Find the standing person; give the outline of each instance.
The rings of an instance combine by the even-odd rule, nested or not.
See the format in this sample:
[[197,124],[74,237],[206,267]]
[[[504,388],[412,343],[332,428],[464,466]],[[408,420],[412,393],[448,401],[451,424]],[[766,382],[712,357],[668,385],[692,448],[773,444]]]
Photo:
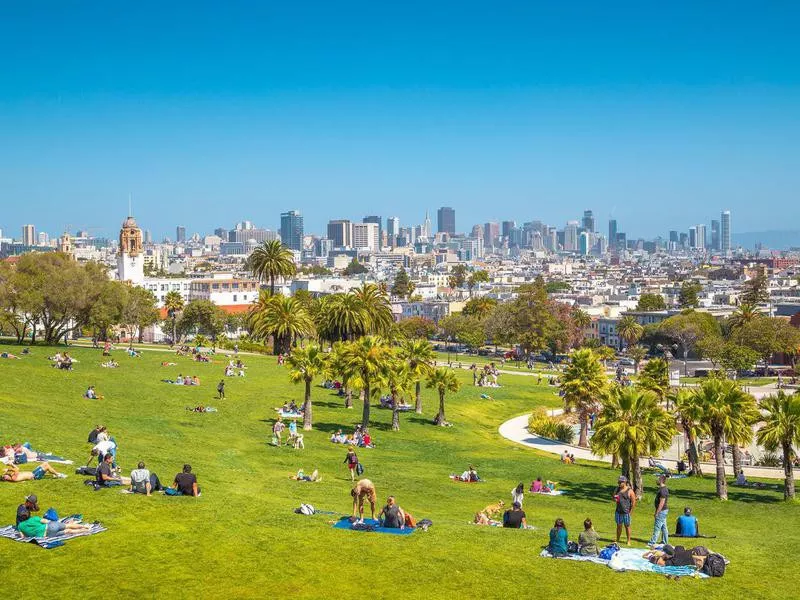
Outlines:
[[225,384],[224,380],[221,380],[218,384],[217,389],[218,395],[218,399],[225,399]]
[[554,557],[566,556],[568,552],[568,534],[563,519],[559,518],[555,521],[553,528],[550,530],[548,550]]
[[512,504],[517,503],[521,506],[523,505],[524,495],[524,483],[519,483],[517,487],[511,491],[512,500]]
[[367,479],[360,479],[351,490],[351,495],[353,498],[353,516],[358,515],[360,521],[363,522],[364,504],[365,499],[369,501],[371,510],[371,518],[375,520],[376,491],[373,483]]
[[281,417],[279,416],[277,420],[273,426],[273,434],[274,442],[276,446],[281,446],[282,440],[282,433],[285,429],[285,425],[283,422]]
[[594,556],[598,555],[598,547],[597,549],[598,536],[597,532],[593,529],[593,525],[591,519],[586,519],[584,522],[584,531],[579,534],[578,542],[579,554],[583,556]]
[[235,343],[234,346],[234,354],[238,355],[239,351],[239,347],[238,343]]
[[669,491],[666,484],[667,477],[661,474],[658,478],[658,483],[659,487],[656,493],[654,501],[654,527],[652,535],[648,545],[653,546],[657,544],[659,540],[659,536],[663,536],[663,544],[669,544],[669,535],[667,523],[668,513],[668,503]]
[[31,494],[33,495],[26,496],[23,504],[19,505],[17,510],[15,527],[19,527],[20,522],[26,520],[30,515],[30,513],[39,511],[38,500],[38,496]]
[[615,513],[616,531],[616,542],[619,543],[621,533],[624,525],[626,531],[627,545],[630,545],[631,539],[631,514],[635,507],[636,503],[636,499],[635,494],[629,484],[626,476],[621,475],[618,480],[618,487],[614,496],[616,503]]
[[344,463],[347,464],[351,477],[351,481],[355,481],[355,474],[359,464],[359,460],[353,448],[352,447],[348,448],[348,449]]

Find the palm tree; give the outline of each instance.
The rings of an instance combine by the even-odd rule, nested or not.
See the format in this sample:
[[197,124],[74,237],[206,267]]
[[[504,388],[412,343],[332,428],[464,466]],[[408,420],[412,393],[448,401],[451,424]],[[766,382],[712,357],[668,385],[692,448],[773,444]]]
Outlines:
[[347,341],[363,335],[367,332],[367,316],[361,302],[355,295],[339,293],[323,298],[318,309],[316,323],[321,338],[331,341]]
[[617,326],[618,336],[630,347],[637,343],[644,333],[644,329],[634,317],[628,315],[621,318]]
[[249,317],[250,329],[256,338],[265,340],[272,336],[274,352],[275,354],[288,352],[294,340],[300,337],[306,337],[314,333],[314,324],[305,307],[295,298],[278,295],[273,296],[261,293],[258,301],[251,310]]
[[269,281],[271,296],[275,293],[275,279],[292,277],[296,273],[296,269],[292,252],[278,240],[264,242],[253,250],[246,263],[246,268],[255,277],[262,281]]
[[364,283],[361,287],[357,288],[350,293],[359,303],[364,313],[365,327],[366,333],[376,335],[386,336],[389,332],[394,322],[391,306],[387,293],[374,284]]
[[616,388],[613,393],[606,396],[600,416],[596,424],[591,443],[592,451],[598,454],[613,454],[621,457],[624,474],[629,477],[637,497],[641,498],[643,491],[640,458],[657,454],[671,446],[672,438],[676,431],[674,418],[659,404],[658,398],[654,393],[630,388]]
[[167,313],[172,322],[172,342],[173,344],[177,343],[176,335],[177,336],[176,324],[177,314],[184,308],[184,301],[182,295],[177,290],[171,290],[166,295],[164,299],[164,306],[167,311]]
[[317,343],[312,343],[304,348],[297,348],[288,356],[286,360],[290,368],[289,377],[293,383],[305,383],[303,411],[303,430],[312,430],[312,409],[311,388],[314,378],[326,374],[328,358]]
[[762,314],[754,304],[744,303],[739,306],[733,314],[728,319],[728,324],[732,330],[739,328],[749,323],[762,316]]
[[392,418],[392,430],[400,431],[399,406],[400,396],[404,396],[411,388],[414,380],[409,368],[408,363],[396,356],[385,364],[384,375],[385,382],[391,396],[393,405]]
[[342,389],[344,390],[345,404],[345,408],[349,409],[352,408],[352,401],[353,389],[360,386],[360,381],[352,374],[347,372],[345,365],[345,354],[344,350],[347,345],[345,342],[336,342],[333,345],[328,364],[330,373],[337,375],[342,379]]
[[457,392],[460,388],[460,383],[453,371],[443,367],[441,367],[432,371],[428,376],[426,383],[426,387],[432,389],[436,389],[439,396],[439,410],[437,415],[433,422],[436,425],[443,426],[447,425],[445,414],[445,396],[447,392]]
[[371,395],[377,390],[385,363],[392,358],[392,350],[384,340],[377,336],[365,336],[355,341],[346,343],[341,346],[342,362],[341,366],[348,380],[358,379],[363,392],[363,402],[362,427],[368,427],[369,421]]
[[422,411],[421,386],[421,380],[430,374],[436,355],[431,344],[427,340],[417,339],[403,341],[399,349],[399,357],[407,363],[411,376],[415,382],[415,412],[421,415]]
[[652,392],[657,396],[659,403],[663,403],[668,397],[669,389],[669,366],[666,360],[659,358],[649,361],[641,371],[638,383],[639,387]]
[[642,346],[633,346],[628,348],[627,353],[629,357],[633,360],[634,364],[635,374],[638,374],[641,361],[647,356],[647,349]]
[[572,319],[575,326],[582,331],[590,327],[592,321],[590,315],[584,311],[580,309],[575,309],[572,313]]
[[598,358],[594,352],[589,349],[580,349],[571,354],[571,363],[566,367],[562,381],[561,387],[564,392],[565,407],[577,409],[579,415],[580,425],[579,446],[588,448],[588,424],[589,416],[596,408],[608,391],[608,379]]
[[800,395],[788,395],[781,390],[775,395],[767,396],[759,401],[758,405],[763,417],[763,424],[756,434],[757,442],[770,451],[782,449],[785,478],[784,499],[789,500],[795,498],[795,485],[793,471],[793,445],[800,445]]
[[724,452],[726,442],[733,444],[742,444],[752,438],[752,424],[758,420],[759,416],[754,398],[743,391],[735,382],[716,379],[705,380],[692,394],[691,402],[695,404],[703,422],[714,439],[714,448],[716,467],[716,480],[717,496],[722,500],[727,500],[727,483],[725,477]]
[[678,389],[668,395],[676,409],[676,414],[680,420],[682,429],[687,439],[687,455],[689,463],[689,475],[703,476],[700,464],[697,443],[698,438],[708,433],[708,429],[702,421],[702,412],[699,406],[694,402],[692,392],[687,389]]

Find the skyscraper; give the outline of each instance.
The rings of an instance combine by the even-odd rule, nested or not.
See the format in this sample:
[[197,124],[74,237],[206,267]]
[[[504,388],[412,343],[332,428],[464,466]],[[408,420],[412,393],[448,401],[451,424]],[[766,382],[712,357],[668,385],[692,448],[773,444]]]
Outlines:
[[399,217],[388,217],[386,220],[386,226],[387,232],[388,242],[391,247],[395,247],[396,245],[397,237],[400,233],[400,221]]
[[501,227],[501,235],[505,238],[510,239],[512,234],[512,230],[516,228],[516,221],[503,221]]
[[496,222],[488,222],[484,224],[484,230],[483,237],[485,246],[495,246],[496,241],[500,234],[500,225]]
[[594,234],[595,231],[595,220],[592,210],[585,210],[583,216],[581,225],[584,230]]
[[367,222],[365,223],[352,223],[352,247],[359,249],[366,249],[370,251],[375,252],[379,250],[379,223]]
[[608,226],[608,238],[610,245],[614,248],[616,247],[617,231],[617,219],[609,219]]
[[350,247],[352,244],[352,223],[348,220],[333,220],[328,222],[327,231],[327,236],[331,241],[334,248],[341,248]]
[[152,244],[152,235],[150,230],[145,230],[143,236],[143,240],[145,244]]
[[430,220],[428,211],[426,210],[425,214],[425,218],[422,227],[422,237],[429,239],[433,238],[432,225],[431,220]]
[[36,243],[35,227],[31,224],[27,224],[22,226],[22,239],[23,245],[28,246],[34,246]]
[[720,248],[723,253],[729,253],[731,249],[731,215],[730,211],[723,211],[721,214]]
[[578,249],[578,221],[568,221],[564,231],[564,239],[563,250],[570,252],[576,252]]
[[362,223],[374,223],[378,225],[378,235],[379,245],[378,249],[380,249],[380,242],[383,237],[383,228],[382,219],[380,216],[376,216],[367,216],[362,219]]
[[711,220],[711,250],[716,251],[720,251],[720,224],[719,220]]
[[450,207],[442,207],[438,209],[437,217],[437,232],[445,232],[451,234],[455,234],[456,230],[455,221],[455,210]]
[[591,250],[591,234],[588,230],[580,233],[579,239],[579,245],[578,250],[581,255],[588,255]]
[[679,235],[677,231],[675,230],[670,230],[669,233],[669,241],[672,242],[678,243],[679,241]]
[[186,228],[183,226],[177,226],[176,229],[176,242],[179,243],[184,243],[186,240]]
[[303,217],[299,211],[293,210],[281,214],[281,227],[280,232],[283,245],[292,250],[301,251],[303,246],[303,238],[304,232],[303,221]]
[[45,246],[49,245],[49,236],[45,231],[44,233],[43,231],[38,233],[38,245],[41,246]]

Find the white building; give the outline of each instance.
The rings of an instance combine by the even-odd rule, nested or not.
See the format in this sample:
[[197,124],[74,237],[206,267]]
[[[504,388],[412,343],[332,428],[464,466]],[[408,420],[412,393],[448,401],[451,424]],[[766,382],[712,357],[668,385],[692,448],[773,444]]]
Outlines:
[[144,261],[142,237],[142,232],[133,217],[129,216],[123,223],[120,233],[117,260],[117,278],[121,281],[128,281],[135,285],[140,285],[144,280]]
[[380,249],[379,226],[377,223],[352,223],[352,247],[361,250],[367,250],[372,252],[376,252]]

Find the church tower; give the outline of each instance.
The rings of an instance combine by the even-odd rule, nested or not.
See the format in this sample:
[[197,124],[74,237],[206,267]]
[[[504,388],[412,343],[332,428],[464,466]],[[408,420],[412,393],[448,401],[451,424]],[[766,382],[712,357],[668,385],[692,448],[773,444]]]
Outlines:
[[144,281],[144,260],[143,251],[142,232],[133,217],[129,216],[123,223],[120,233],[119,242],[119,247],[117,259],[117,265],[118,279],[122,281],[129,281],[136,286]]
[[72,244],[72,239],[69,233],[65,231],[58,241],[58,251],[68,256],[73,259],[75,258],[73,251]]

